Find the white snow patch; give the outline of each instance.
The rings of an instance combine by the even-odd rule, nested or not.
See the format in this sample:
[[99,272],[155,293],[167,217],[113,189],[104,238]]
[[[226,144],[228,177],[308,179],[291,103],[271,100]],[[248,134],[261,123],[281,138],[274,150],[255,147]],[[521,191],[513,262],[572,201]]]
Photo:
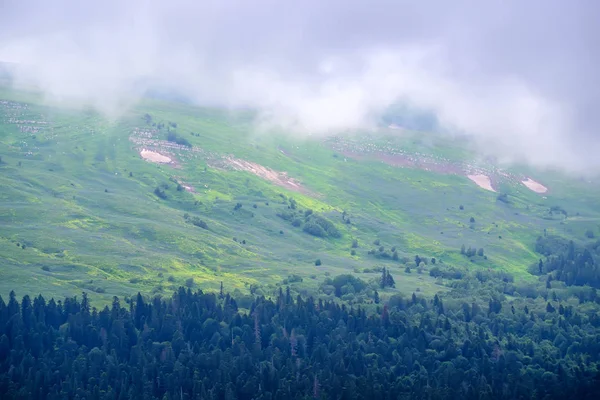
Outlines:
[[467,175],[468,178],[474,182],[480,187],[487,190],[494,192],[495,192],[495,190],[492,186],[490,178],[486,175],[481,174],[477,174],[475,175]]
[[169,157],[156,152],[145,149],[140,150],[140,155],[146,160],[157,163],[166,164],[171,163],[172,159]]
[[530,178],[528,178],[525,180],[520,181],[528,188],[533,191],[537,193],[546,193],[549,189],[540,183],[535,181]]

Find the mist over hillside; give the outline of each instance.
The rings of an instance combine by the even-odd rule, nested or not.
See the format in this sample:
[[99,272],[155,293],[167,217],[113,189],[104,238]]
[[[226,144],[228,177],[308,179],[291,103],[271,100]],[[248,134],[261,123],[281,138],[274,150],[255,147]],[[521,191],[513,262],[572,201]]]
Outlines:
[[598,118],[593,110],[598,99],[597,48],[592,42],[596,28],[592,16],[599,12],[595,3],[584,2],[572,7],[556,1],[523,3],[516,1],[475,4],[463,0],[451,6],[441,1],[409,2],[380,0],[368,7],[360,2],[306,2],[283,5],[267,0],[250,5],[240,1],[202,2],[123,2],[111,1],[84,5],[67,0],[50,5],[42,1],[4,2],[1,18],[0,60],[28,65],[26,74],[17,74],[17,81],[32,80],[52,99],[77,98],[107,113],[118,113],[131,104],[131,98],[146,93],[148,79],[198,104],[253,108],[260,111],[260,126],[282,128],[297,135],[330,135],[340,131],[373,128],[390,105],[400,102],[416,109],[429,110],[446,130],[463,132],[476,138],[481,150],[511,160],[583,173],[598,169]]
[[69,0],[0,0],[0,399],[304,400],[309,399],[599,399],[600,387],[600,136],[597,25],[600,7],[592,2],[527,1],[340,1],[145,0],[88,2]]

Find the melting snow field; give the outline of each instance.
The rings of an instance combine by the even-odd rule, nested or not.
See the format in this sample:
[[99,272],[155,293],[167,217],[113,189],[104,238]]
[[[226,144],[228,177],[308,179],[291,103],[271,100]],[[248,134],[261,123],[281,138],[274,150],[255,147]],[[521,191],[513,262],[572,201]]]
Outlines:
[[526,178],[528,179],[522,181],[523,184],[528,188],[533,191],[537,193],[546,193],[548,190],[545,186],[535,181],[530,178]]
[[172,159],[159,153],[152,151],[144,149],[142,150],[141,150],[140,154],[144,159],[152,162],[159,163],[167,164],[172,162]]
[[468,175],[466,176],[478,185],[478,186],[482,188],[490,191],[495,192],[494,188],[492,186],[490,178],[487,176],[482,174],[478,174],[476,175]]

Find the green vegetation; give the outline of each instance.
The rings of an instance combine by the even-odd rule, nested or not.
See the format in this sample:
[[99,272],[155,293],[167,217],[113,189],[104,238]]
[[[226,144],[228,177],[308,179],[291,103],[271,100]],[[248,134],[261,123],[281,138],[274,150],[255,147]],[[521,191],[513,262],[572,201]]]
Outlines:
[[[195,287],[216,291],[223,280],[242,293],[259,286],[266,295],[276,292],[285,278],[296,274],[304,280],[293,284],[302,293],[314,293],[324,277],[350,273],[367,281],[380,279],[382,267],[391,272],[397,285],[385,289],[395,293],[418,291],[427,296],[449,289],[452,275],[481,269],[508,273],[530,283],[537,278],[527,269],[542,256],[536,250],[536,238],[543,232],[582,244],[598,233],[600,213],[592,204],[599,190],[581,181],[573,181],[559,175],[524,170],[551,188],[543,197],[514,181],[499,181],[498,193],[485,192],[462,175],[394,166],[375,158],[378,153],[400,158],[414,153],[435,163],[468,163],[472,152],[464,151],[464,146],[435,134],[414,133],[370,135],[353,133],[325,140],[297,139],[280,132],[273,135],[252,135],[252,112],[230,112],[146,99],[120,118],[109,120],[91,111],[61,108],[44,102],[36,94],[0,89],[0,202],[0,242],[1,270],[0,293],[5,296],[12,288],[62,297],[86,291],[101,304],[109,303],[113,295],[126,296],[133,291],[160,293],[174,290],[192,276]],[[143,149],[171,159],[171,163],[152,163],[139,156]],[[461,245],[472,248],[468,255],[460,252]],[[361,151],[364,157],[352,158]]]
[[[477,279],[469,276],[453,292],[428,299],[415,293],[408,297],[394,295],[381,307],[378,290],[372,291],[374,311],[370,312],[360,306],[350,308],[333,301],[293,295],[289,287],[272,298],[225,294],[222,283],[218,294],[190,290],[195,281],[191,278],[171,296],[149,298],[137,293],[124,308],[116,296],[110,305],[97,310],[86,296],[47,301],[43,296],[17,298],[12,291],[6,304],[0,297],[0,397],[5,398],[47,398],[146,399],[187,398],[191,399],[344,398],[350,399],[425,398],[507,399],[526,398],[561,399],[567,397],[593,399],[600,397],[600,368],[598,298],[583,297],[578,301],[554,293],[551,299],[505,294],[507,285],[498,280]],[[348,273],[327,280],[321,285],[339,300],[369,291],[367,283]],[[299,276],[290,276],[289,281],[301,281]]]
[[[564,176],[516,167],[502,171],[491,165],[477,165],[477,169],[494,176],[497,194],[477,187],[463,172],[475,162],[468,146],[434,134],[406,132],[398,136],[383,128],[379,136],[350,133],[324,140],[291,138],[281,131],[274,135],[253,135],[253,113],[245,111],[230,112],[146,99],[126,114],[110,121],[89,110],[66,109],[44,103],[36,94],[0,90],[0,398],[191,399],[367,398],[598,398],[600,317],[600,241],[596,239],[600,227],[599,188]],[[551,189],[542,196],[519,183],[522,176],[534,176]],[[28,294],[19,303],[12,289]],[[407,163],[417,157],[427,168]]]

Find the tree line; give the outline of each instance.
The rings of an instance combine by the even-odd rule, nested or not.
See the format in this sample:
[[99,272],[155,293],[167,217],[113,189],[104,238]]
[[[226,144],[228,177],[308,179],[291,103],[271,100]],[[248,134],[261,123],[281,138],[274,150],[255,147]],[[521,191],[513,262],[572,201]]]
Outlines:
[[[181,287],[170,297],[149,299],[139,294],[123,306],[116,296],[111,305],[97,310],[85,295],[58,300],[24,296],[20,303],[12,291],[7,303],[0,299],[0,397],[4,399],[22,398],[43,399],[390,399],[432,398],[503,399],[600,398],[600,319],[577,306],[566,304],[562,312],[510,302],[495,292],[487,303],[467,298],[458,291],[428,299],[413,294],[410,298],[395,296],[371,311],[361,307],[350,307],[337,301],[301,297],[281,288],[274,298],[256,297],[247,310],[240,310],[235,299],[228,294],[193,291]],[[492,293],[492,286],[482,283],[477,293]]]

